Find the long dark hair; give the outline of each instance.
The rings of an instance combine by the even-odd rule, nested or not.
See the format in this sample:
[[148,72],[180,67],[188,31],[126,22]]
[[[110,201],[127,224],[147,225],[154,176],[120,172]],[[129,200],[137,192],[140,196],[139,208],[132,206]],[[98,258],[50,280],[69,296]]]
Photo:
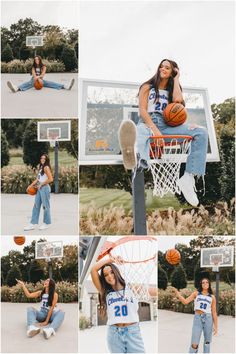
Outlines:
[[[39,66],[41,70],[45,65],[46,64],[43,64],[41,56],[37,55],[34,57],[34,59],[32,67],[33,68],[35,69]],[[35,61],[36,58],[40,59],[39,60],[39,65],[37,65]]]
[[40,158],[43,156],[45,156],[46,160],[45,158],[45,162],[43,165],[40,161],[39,169],[41,170],[40,174],[43,175],[44,173],[44,169],[47,165],[50,169],[51,171],[50,159],[48,155],[44,153],[42,154],[41,154]]
[[202,287],[202,282],[203,280],[207,280],[209,284],[208,293],[212,295],[213,293],[211,286],[211,282],[209,278],[206,278],[204,277],[200,279],[198,290],[200,292],[202,292],[203,288]]
[[106,297],[109,292],[114,290],[111,285],[106,282],[105,277],[103,271],[105,267],[111,267],[113,273],[115,278],[116,284],[119,283],[125,288],[126,284],[126,283],[120,272],[118,268],[115,264],[111,263],[108,263],[101,267],[99,277],[103,292],[101,295],[99,292],[99,307],[100,315],[103,317],[105,317],[107,308],[106,301]]
[[[179,69],[178,65],[175,61],[167,59],[163,59],[160,63],[154,76],[153,76],[148,80],[141,85],[139,91],[143,85],[147,84],[154,87],[156,94],[156,98],[155,102],[158,102],[159,98],[159,87],[161,80],[160,74],[160,70],[161,66],[164,61],[168,61],[170,63],[172,71],[172,75],[169,78],[165,89],[167,90],[169,94],[168,97],[168,102],[171,103],[173,102],[173,94],[174,82],[174,78],[176,75],[175,69]],[[182,87],[180,85],[180,87],[182,91]]]
[[[55,288],[56,284],[55,286],[55,281],[51,278],[50,277],[49,284],[49,289],[48,296],[49,294],[48,301],[48,306],[52,306],[53,298],[54,298]],[[44,288],[41,294],[41,299],[44,293],[45,295],[45,288]]]

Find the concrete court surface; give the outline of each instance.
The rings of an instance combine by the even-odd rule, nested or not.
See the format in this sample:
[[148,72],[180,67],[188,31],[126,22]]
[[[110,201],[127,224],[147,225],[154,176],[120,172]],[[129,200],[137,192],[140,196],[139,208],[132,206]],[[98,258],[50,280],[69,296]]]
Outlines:
[[[163,310],[158,310],[158,353],[188,353],[191,340],[193,318],[194,314],[186,314]],[[235,319],[231,316],[220,315],[218,318],[218,326],[219,330],[218,335],[212,337],[211,349],[211,353],[235,353]],[[203,347],[203,334],[201,340],[199,347],[199,353],[202,353]]]
[[78,352],[78,307],[77,303],[62,304],[58,304],[58,308],[65,312],[65,317],[63,323],[56,333],[56,335],[46,340],[42,334],[40,333],[29,339],[26,334],[27,327],[26,322],[26,308],[32,306],[39,310],[39,303],[35,304],[27,303],[1,303],[1,352],[4,353],[73,353]]
[[2,118],[78,118],[78,73],[49,73],[45,75],[45,80],[52,81],[59,83],[66,84],[73,78],[75,79],[75,83],[70,91],[63,89],[59,90],[48,88],[44,88],[38,91],[33,88],[26,91],[13,93],[7,86],[7,81],[12,81],[12,83],[18,86],[24,82],[29,81],[31,77],[30,74],[1,74],[1,108]]
[[50,197],[51,205],[51,212],[52,224],[47,230],[39,231],[38,226],[42,224],[43,216],[43,210],[41,206],[39,223],[34,230],[28,231],[24,231],[24,226],[30,222],[32,210],[34,203],[34,197],[26,194],[1,194],[1,234],[4,235],[78,235],[78,194],[57,194],[51,193]]
[[[107,332],[107,326],[97,326],[89,329],[81,330],[79,333],[79,353],[109,353],[107,346],[106,338]],[[146,353],[157,353],[157,322],[153,321],[146,321],[144,322],[140,322],[140,326],[145,348]]]

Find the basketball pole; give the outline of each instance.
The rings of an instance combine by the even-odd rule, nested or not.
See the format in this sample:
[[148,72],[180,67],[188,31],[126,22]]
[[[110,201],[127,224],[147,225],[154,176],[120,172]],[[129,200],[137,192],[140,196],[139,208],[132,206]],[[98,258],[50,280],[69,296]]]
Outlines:
[[140,172],[138,170],[132,184],[132,193],[133,209],[134,231],[134,235],[147,235],[146,218],[145,194],[144,171]]
[[48,268],[49,278],[53,279],[52,278],[52,262],[51,257],[48,263]]
[[216,306],[217,316],[219,316],[219,288],[220,276],[219,267],[216,273]]
[[59,147],[59,143],[57,140],[55,143],[55,167],[54,180],[55,190],[55,194],[58,194],[59,192],[59,181],[58,164],[58,155]]

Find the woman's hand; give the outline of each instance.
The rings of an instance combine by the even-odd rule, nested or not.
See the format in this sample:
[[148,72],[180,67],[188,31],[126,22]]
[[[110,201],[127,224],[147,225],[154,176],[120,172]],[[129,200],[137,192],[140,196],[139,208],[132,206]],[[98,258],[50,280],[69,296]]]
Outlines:
[[35,326],[41,327],[49,325],[48,324],[48,322],[46,321],[43,322],[35,323]]
[[158,136],[162,135],[159,129],[153,124],[150,128],[153,134],[153,136]]
[[17,279],[16,278],[17,283],[22,286],[24,285],[24,282]]
[[213,335],[217,335],[218,333],[218,329],[214,324],[213,326]]
[[174,78],[175,78],[179,79],[180,75],[180,73],[179,69],[175,68],[174,69],[174,70],[176,74]]
[[172,291],[173,295],[176,295],[177,296],[179,292],[178,291],[177,289],[171,286],[171,287],[168,288]]

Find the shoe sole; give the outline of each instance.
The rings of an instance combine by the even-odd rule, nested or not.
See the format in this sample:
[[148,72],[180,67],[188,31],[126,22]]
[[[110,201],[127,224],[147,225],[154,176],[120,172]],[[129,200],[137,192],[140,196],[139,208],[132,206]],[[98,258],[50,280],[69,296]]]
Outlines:
[[70,91],[73,86],[75,81],[75,80],[73,78],[69,87],[69,89]]
[[10,88],[13,93],[17,92],[16,91],[13,86],[11,82],[7,82],[8,87]]
[[28,229],[24,229],[24,231],[30,231],[35,229],[36,228],[32,228]]
[[30,336],[30,338],[34,336],[40,332],[40,328],[36,330],[32,330],[28,335],[29,338]]
[[122,122],[121,126],[120,126],[118,134],[119,138],[119,142],[123,157],[123,163],[125,168],[129,170],[131,170],[135,168],[137,164],[136,151],[135,153],[136,133],[136,127],[135,125],[132,121],[129,120]]
[[176,183],[180,190],[184,196],[184,197],[189,204],[194,207],[197,207],[199,203],[199,200],[197,204],[191,203],[189,199],[188,199],[183,191],[183,186],[181,180],[180,182],[180,178]]
[[47,228],[39,228],[39,230],[45,230],[49,228],[50,227],[45,227]]

